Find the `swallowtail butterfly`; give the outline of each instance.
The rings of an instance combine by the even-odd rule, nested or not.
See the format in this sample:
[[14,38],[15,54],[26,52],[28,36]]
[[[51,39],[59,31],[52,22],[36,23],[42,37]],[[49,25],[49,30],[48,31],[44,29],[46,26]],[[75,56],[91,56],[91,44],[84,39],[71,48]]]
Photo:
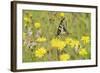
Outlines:
[[58,25],[57,36],[59,36],[61,34],[69,34],[67,30],[67,24],[65,18],[61,18],[63,19],[60,21],[59,27]]

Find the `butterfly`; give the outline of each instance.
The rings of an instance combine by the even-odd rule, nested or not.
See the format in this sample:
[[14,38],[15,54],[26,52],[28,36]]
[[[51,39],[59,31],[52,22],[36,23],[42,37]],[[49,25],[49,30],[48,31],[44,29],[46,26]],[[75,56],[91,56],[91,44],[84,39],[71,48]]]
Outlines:
[[57,36],[59,36],[61,34],[69,34],[68,29],[67,31],[67,26],[66,19],[65,18],[61,18],[63,19],[61,20],[57,30]]

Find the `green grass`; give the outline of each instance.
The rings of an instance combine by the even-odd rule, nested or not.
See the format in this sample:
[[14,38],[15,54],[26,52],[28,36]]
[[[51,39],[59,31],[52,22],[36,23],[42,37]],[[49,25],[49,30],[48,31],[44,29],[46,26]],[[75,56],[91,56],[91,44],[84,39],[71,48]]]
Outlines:
[[[90,40],[88,44],[84,45],[83,45],[81,41],[81,37],[86,35],[90,37],[88,38],[91,38],[91,24],[90,17],[91,19],[91,14],[87,13],[83,13],[67,12],[57,12],[45,11],[27,10],[23,10],[23,34],[26,34],[24,35],[23,36],[23,62],[33,62],[50,61],[56,61],[60,60],[56,58],[59,56],[57,55],[57,51],[55,48],[54,51],[50,45],[50,43],[51,39],[57,37],[56,35],[57,33],[58,27],[60,23],[61,19],[62,21],[62,16],[58,15],[61,13],[64,13],[65,21],[65,25],[67,26],[66,28],[69,34],[70,35],[58,35],[62,38],[59,39],[63,40],[67,37],[71,37],[70,38],[79,40],[81,44],[81,47],[86,48],[86,50],[88,53],[88,55],[84,57],[81,56],[72,49],[75,49],[68,46],[67,45],[64,49],[64,51],[60,52],[60,54],[65,53],[67,53],[71,55],[70,61],[71,60],[75,60],[86,59],[90,59],[91,57],[91,52],[90,54],[91,49],[91,45]],[[35,51],[38,49],[35,49],[41,47],[41,46],[45,47],[47,49],[47,53],[41,58],[36,57],[35,55]],[[39,30],[40,31],[42,32],[37,35],[45,37],[47,38],[47,41],[43,43],[37,43],[37,45],[33,46],[32,47],[30,43],[34,42],[35,44],[36,42],[35,40],[37,39],[36,34]],[[37,29],[37,28],[34,27],[34,25],[37,21],[38,22],[41,24],[41,27]],[[24,20],[25,16],[28,20]],[[78,49],[80,49],[79,47]]]

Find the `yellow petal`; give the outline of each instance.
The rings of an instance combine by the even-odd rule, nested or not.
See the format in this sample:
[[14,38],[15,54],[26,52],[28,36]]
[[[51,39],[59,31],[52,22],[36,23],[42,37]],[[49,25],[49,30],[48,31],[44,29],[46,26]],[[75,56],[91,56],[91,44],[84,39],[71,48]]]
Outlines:
[[64,17],[64,13],[60,13],[60,16],[63,17]]
[[34,24],[35,28],[40,28],[41,26],[41,24],[37,22]]
[[47,52],[47,50],[43,47],[39,48],[35,51],[35,56],[39,58],[43,57]]
[[61,54],[60,57],[61,62],[62,61],[66,61],[70,59],[70,55],[68,54]]

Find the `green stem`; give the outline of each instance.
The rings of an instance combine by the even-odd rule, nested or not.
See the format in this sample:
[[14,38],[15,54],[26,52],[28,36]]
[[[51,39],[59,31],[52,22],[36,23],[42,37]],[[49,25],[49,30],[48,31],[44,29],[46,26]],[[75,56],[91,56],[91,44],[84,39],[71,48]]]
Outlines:
[[51,57],[51,50],[49,50],[48,53],[48,60],[51,61],[52,60]]
[[60,58],[59,60],[60,53],[58,49],[57,52],[57,59],[59,62]]

